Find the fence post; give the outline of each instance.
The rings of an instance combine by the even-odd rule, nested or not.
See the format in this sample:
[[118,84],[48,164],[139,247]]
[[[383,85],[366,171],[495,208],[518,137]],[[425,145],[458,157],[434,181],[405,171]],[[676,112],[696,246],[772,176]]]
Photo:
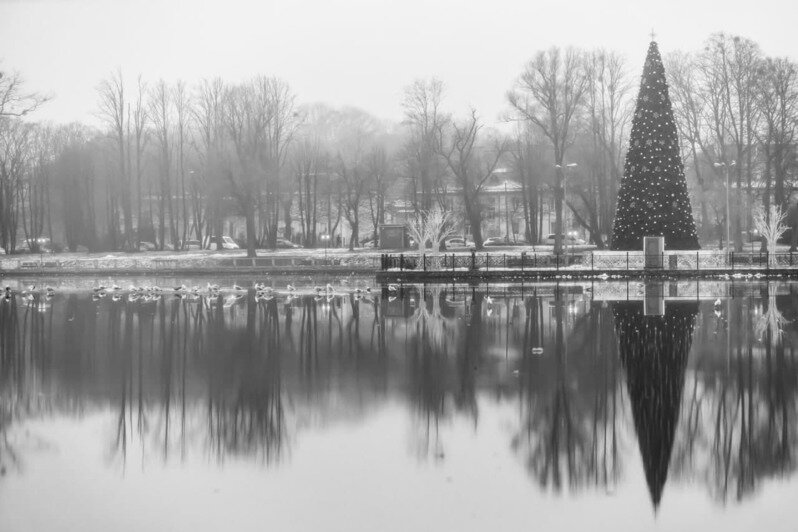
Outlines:
[[489,256],[487,252],[485,253],[486,263],[486,271],[489,271]]
[[521,270],[523,273],[524,269],[524,262],[526,253],[524,250],[521,254]]
[[629,265],[629,253],[627,250],[626,255],[626,269],[628,272],[630,268]]
[[402,252],[399,257],[399,268],[401,272],[403,270],[404,260],[404,256]]
[[455,255],[453,252],[452,257],[452,272],[454,272],[455,268]]
[[423,254],[422,257],[423,271],[425,271],[426,273],[427,269],[426,254]]
[[734,253],[732,250],[729,255],[730,257],[730,266],[732,273],[734,270]]
[[555,269],[558,270],[559,270],[559,254],[554,253],[556,254],[554,255],[555,259]]
[[470,269],[473,270],[477,270],[476,265],[475,250],[471,250],[471,265]]
[[766,270],[766,274],[769,274],[769,251],[766,251],[765,254]]
[[503,255],[504,269],[508,268],[507,267],[507,256],[505,252]]
[[590,255],[591,259],[591,271],[595,270],[594,269],[594,255],[592,251],[591,251]]
[[696,255],[696,271],[699,271],[700,269],[699,257],[699,253],[697,250]]

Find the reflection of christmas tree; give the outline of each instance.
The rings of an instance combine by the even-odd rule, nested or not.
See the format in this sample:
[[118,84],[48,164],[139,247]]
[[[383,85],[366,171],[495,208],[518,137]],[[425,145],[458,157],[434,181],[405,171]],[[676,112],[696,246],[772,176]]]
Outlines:
[[667,304],[664,316],[644,316],[642,302],[616,303],[613,310],[622,363],[625,369],[634,422],[650,494],[655,508],[659,505],[668,473],[669,465],[679,414],[686,367],[698,306],[697,302],[671,302]]
[[662,62],[656,43],[652,41],[648,50],[630,136],[630,143],[625,162],[624,175],[620,188],[613,231],[612,248],[618,250],[641,250],[643,236],[664,236],[667,249],[699,249],[698,241],[679,150],[678,138]]

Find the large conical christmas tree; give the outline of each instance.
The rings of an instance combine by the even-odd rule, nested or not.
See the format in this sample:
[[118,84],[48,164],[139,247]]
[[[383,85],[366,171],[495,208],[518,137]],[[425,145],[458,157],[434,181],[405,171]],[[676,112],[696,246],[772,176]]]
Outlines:
[[643,250],[643,236],[664,236],[666,249],[699,249],[698,241],[680,155],[677,131],[675,124],[663,66],[656,42],[652,41],[648,49],[635,111],[633,118],[629,149],[626,156],[623,179],[620,187],[613,231],[612,250]]

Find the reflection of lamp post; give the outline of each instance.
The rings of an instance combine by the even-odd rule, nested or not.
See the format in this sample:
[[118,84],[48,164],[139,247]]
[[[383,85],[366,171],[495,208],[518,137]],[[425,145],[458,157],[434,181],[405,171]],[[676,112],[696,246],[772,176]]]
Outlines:
[[558,255],[562,253],[563,241],[562,243],[563,231],[563,214],[562,210],[565,193],[566,173],[568,169],[572,169],[577,167],[578,163],[569,163],[564,166],[557,164],[553,165],[557,171],[557,182],[555,204],[556,209],[555,224],[555,242],[554,253]]
[[726,203],[725,207],[726,227],[726,241],[727,251],[730,246],[730,209],[729,205],[730,183],[730,167],[736,166],[736,161],[732,160],[728,166],[725,162],[714,163],[714,168],[723,168],[725,173],[725,178],[726,192],[725,196]]

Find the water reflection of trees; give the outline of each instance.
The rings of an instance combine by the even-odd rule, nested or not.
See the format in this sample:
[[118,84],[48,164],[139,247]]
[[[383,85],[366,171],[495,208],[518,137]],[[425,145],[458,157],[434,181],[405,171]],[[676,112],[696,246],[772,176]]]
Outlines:
[[[645,317],[640,307],[592,301],[589,293],[573,287],[534,287],[506,294],[476,289],[409,286],[397,297],[349,295],[256,299],[252,292],[229,305],[223,298],[163,298],[153,301],[93,300],[89,294],[64,294],[39,304],[17,298],[0,307],[0,467],[10,467],[18,459],[6,436],[8,427],[22,417],[52,409],[72,413],[91,407],[112,408],[115,422],[106,435],[110,459],[124,466],[133,449],[157,460],[181,459],[196,451],[218,460],[240,455],[270,463],[284,458],[304,427],[359,419],[392,398],[406,403],[413,419],[412,434],[419,456],[445,457],[444,426],[453,419],[464,418],[478,430],[483,423],[496,423],[479,412],[483,400],[512,405],[519,413],[508,442],[521,463],[540,486],[550,490],[614,489],[639,449],[655,503],[668,482],[702,481],[717,500],[740,499],[755,491],[763,479],[792,473],[796,439],[796,366],[792,348],[798,338],[798,298],[764,284],[756,297],[724,300],[719,311],[710,301],[685,307],[668,302],[664,318]],[[691,320],[697,324],[690,349]]]
[[552,300],[533,297],[527,299],[520,376],[521,425],[511,444],[524,458],[525,465],[541,485],[558,491],[565,487],[576,489],[589,484],[611,488],[619,478],[621,441],[619,426],[623,418],[618,383],[617,349],[611,327],[612,315],[607,307],[599,303],[590,304],[584,314],[572,315],[573,303],[568,303],[565,294],[559,294]]
[[[790,474],[794,469],[794,454],[798,443],[795,426],[798,368],[795,361],[794,348],[798,334],[795,323],[798,300],[793,294],[773,296],[776,286],[772,283],[764,288],[759,299],[733,299],[716,311],[707,305],[699,316],[706,326],[714,322],[720,334],[716,334],[696,352],[695,369],[688,383],[689,393],[682,406],[685,416],[679,431],[680,437],[675,450],[675,465],[680,476],[698,478],[706,483],[714,497],[724,502],[730,499],[740,500],[753,492],[764,479]],[[776,312],[783,314],[783,320],[775,317]]]

